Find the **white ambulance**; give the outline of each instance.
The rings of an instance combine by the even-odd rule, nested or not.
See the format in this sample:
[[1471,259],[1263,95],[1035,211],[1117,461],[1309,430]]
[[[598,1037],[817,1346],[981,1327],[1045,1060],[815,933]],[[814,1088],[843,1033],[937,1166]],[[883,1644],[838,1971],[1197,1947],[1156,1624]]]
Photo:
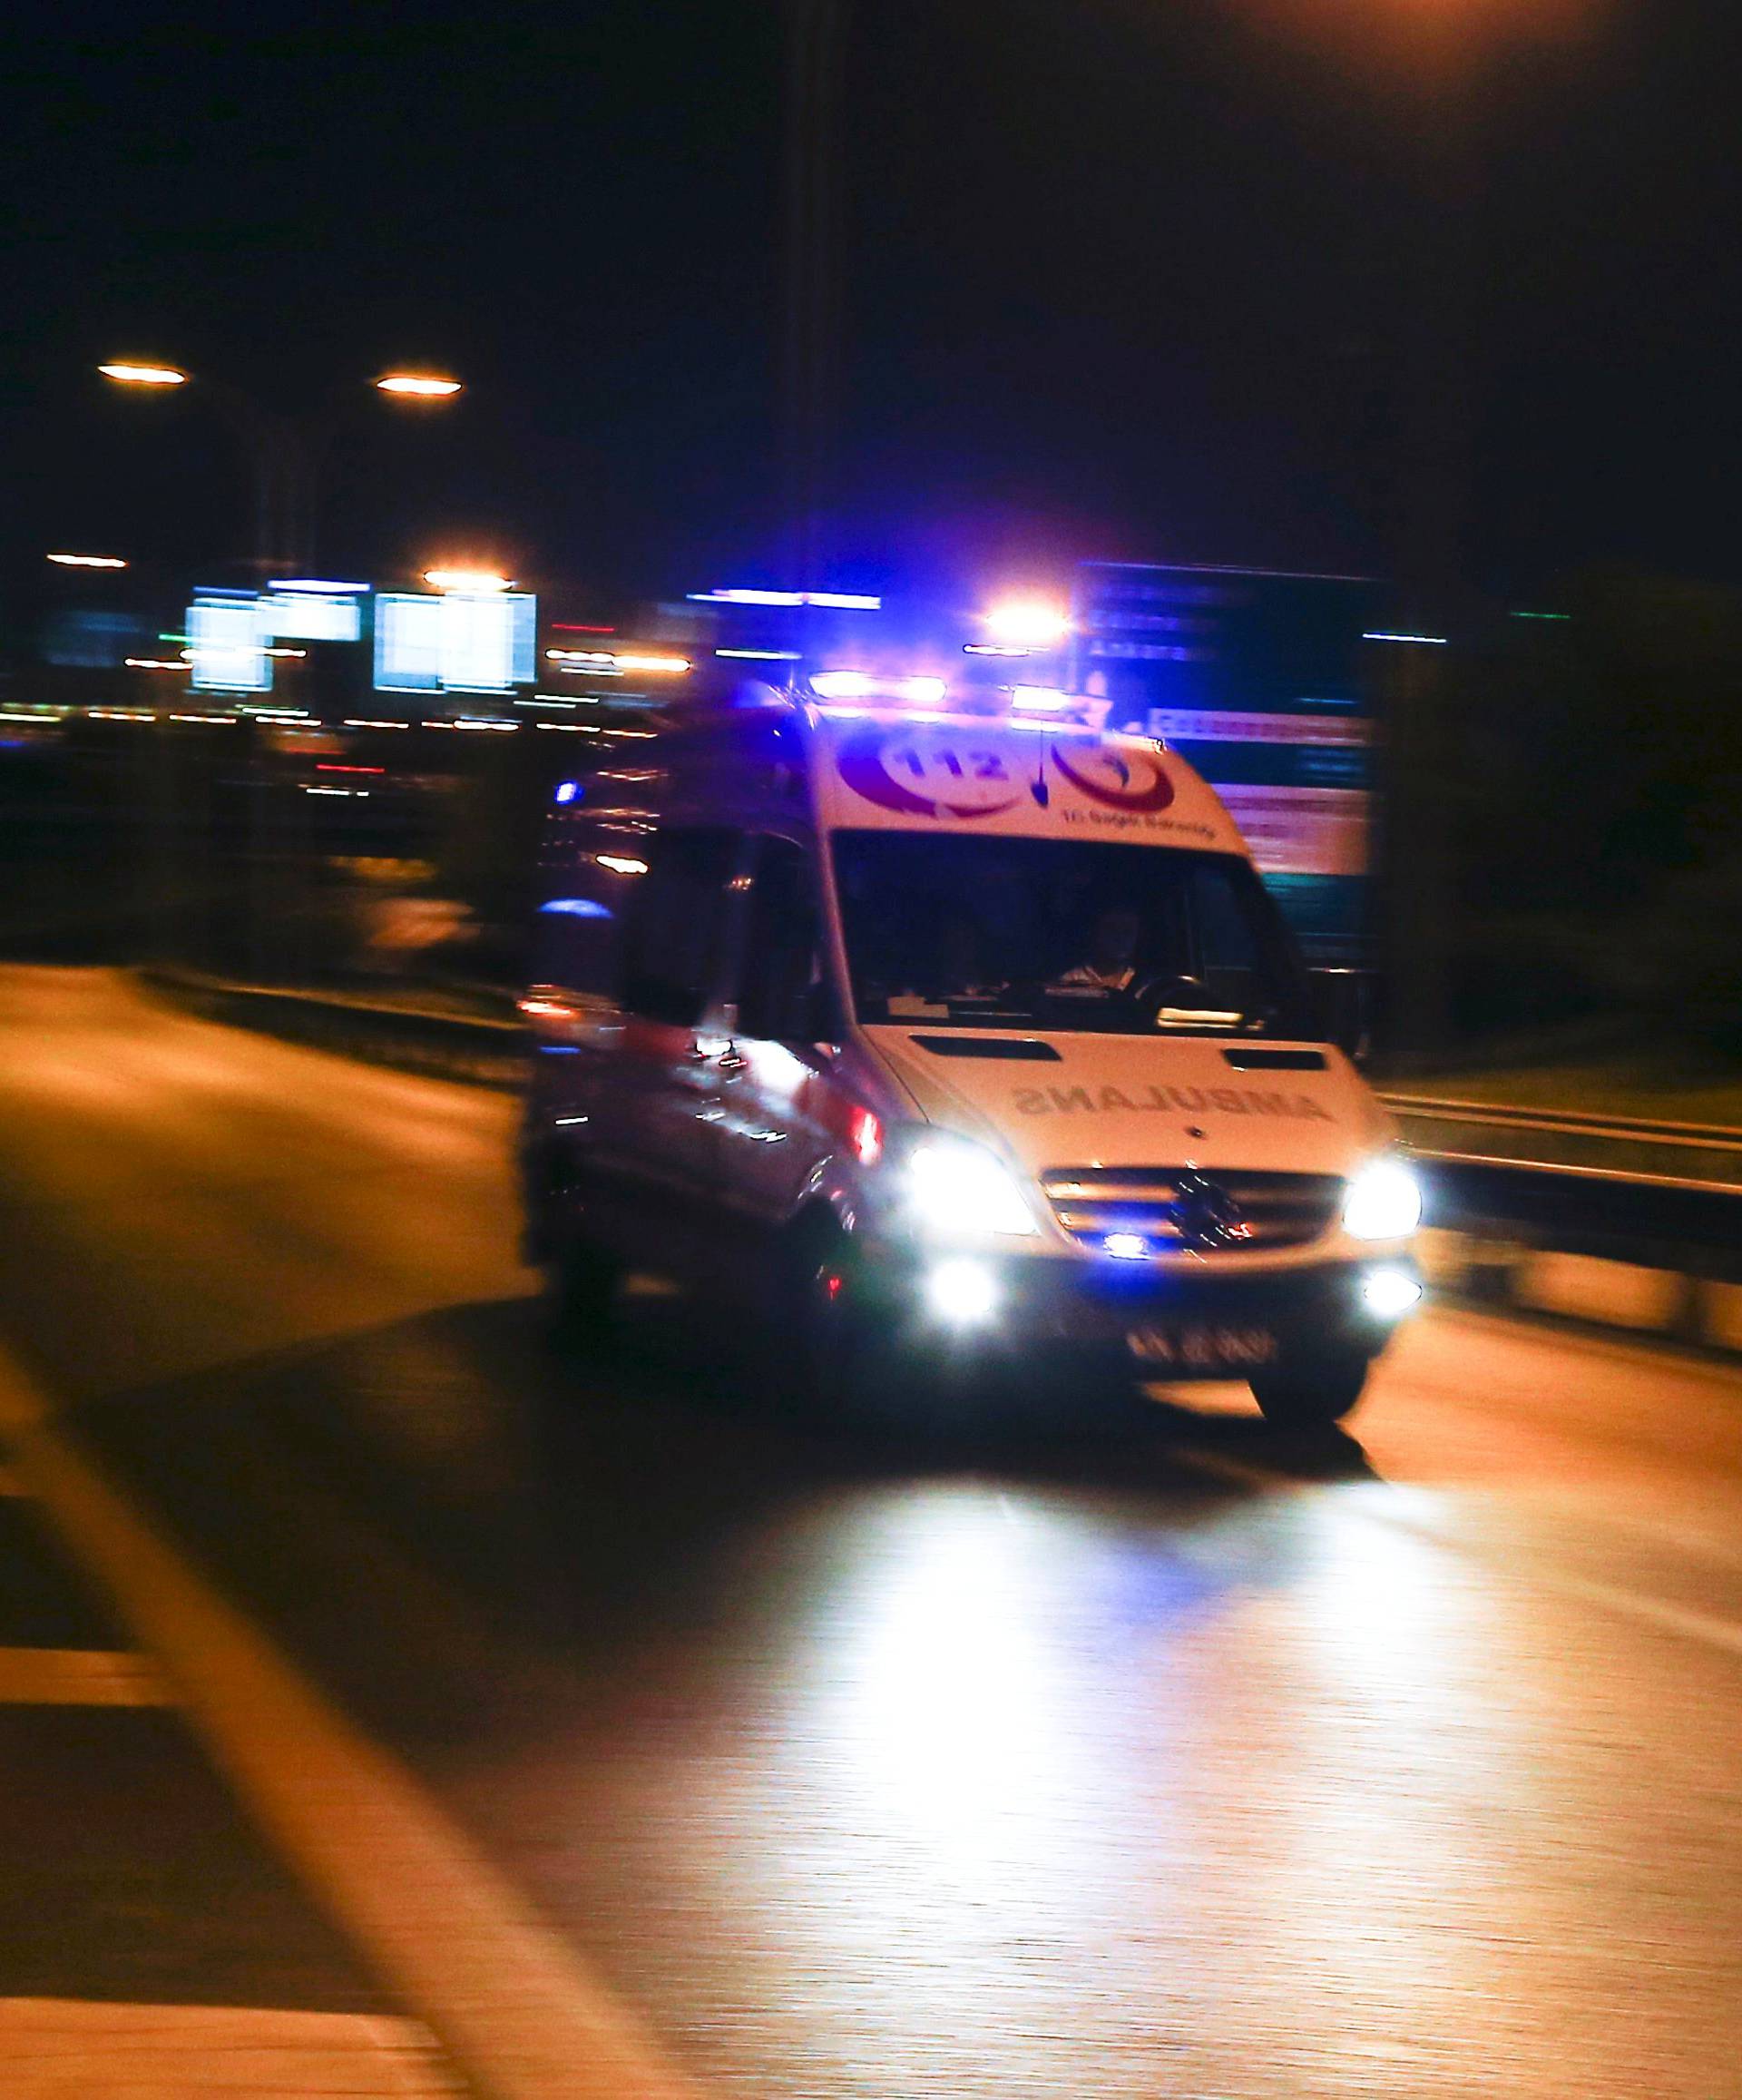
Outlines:
[[717,1306],[772,1312],[809,1381],[834,1402],[944,1407],[964,1362],[1024,1374],[1054,1360],[1101,1368],[1123,1384],[1244,1380],[1267,1417],[1298,1425],[1341,1418],[1421,1287],[1409,1248],[1422,1201],[1382,1108],[1316,1013],[1313,986],[1232,822],[1211,790],[1159,741],[1105,733],[1062,693],[1005,695],[1005,713],[953,712],[937,680],[817,677],[787,691],[752,684],[662,729],[611,741],[599,765],[556,788],[545,837],[541,977],[523,1003],[535,1045],[523,1156],[529,1244],[579,1318],[602,1317],[624,1271],[663,1271]]

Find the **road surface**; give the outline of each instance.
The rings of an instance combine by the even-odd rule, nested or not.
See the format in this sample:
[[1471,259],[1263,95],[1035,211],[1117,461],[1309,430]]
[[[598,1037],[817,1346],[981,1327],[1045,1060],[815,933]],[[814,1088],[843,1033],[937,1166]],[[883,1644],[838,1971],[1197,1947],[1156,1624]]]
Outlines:
[[[1436,1310],[1404,1335],[1343,1439],[1290,1447],[1221,1391],[1156,1407],[1153,1430],[1115,1448],[915,1451],[820,1433],[764,1400],[767,1339],[704,1334],[680,1298],[635,1297],[615,1351],[585,1363],[553,1356],[514,1247],[507,1098],[361,1066],[170,1014],[103,971],[0,970],[0,1336],[83,1449],[322,1693],[387,1749],[703,2093],[783,2100],[1347,2100],[1350,2095],[1722,2100],[1742,2076],[1742,1375],[1686,1356]],[[390,2001],[227,1807],[204,1768],[168,1790],[208,1842],[233,1931],[192,1918],[186,1860],[147,1860],[132,1941],[125,1914],[48,1938],[0,1932],[0,1998],[166,1996],[137,1939],[175,1946],[181,1998],[370,2013]],[[86,1712],[27,1752],[111,1809],[136,1752]],[[52,1832],[85,1822],[77,1802],[0,1829],[43,1905],[73,1853]],[[58,1604],[14,1644],[119,1646]]]

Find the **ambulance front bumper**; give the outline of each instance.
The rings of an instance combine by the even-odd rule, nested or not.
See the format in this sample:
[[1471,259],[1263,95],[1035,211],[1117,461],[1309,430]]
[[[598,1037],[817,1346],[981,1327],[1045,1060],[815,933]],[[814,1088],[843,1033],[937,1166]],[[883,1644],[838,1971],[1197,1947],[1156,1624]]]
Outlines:
[[1283,1363],[1333,1355],[1369,1358],[1378,1354],[1423,1296],[1419,1268],[1405,1249],[1242,1274],[1235,1266],[1067,1259],[940,1250],[905,1253],[885,1273],[884,1285],[910,1335],[943,1354],[1020,1355],[1023,1349],[1058,1348],[1122,1356],[1154,1379],[1237,1379]]

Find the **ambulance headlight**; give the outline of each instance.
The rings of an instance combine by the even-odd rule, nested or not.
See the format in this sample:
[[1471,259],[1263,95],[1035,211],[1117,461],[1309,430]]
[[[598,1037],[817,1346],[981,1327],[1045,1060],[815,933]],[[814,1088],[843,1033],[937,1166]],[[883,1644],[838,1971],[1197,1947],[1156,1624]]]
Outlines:
[[1343,1220],[1344,1231],[1353,1238],[1374,1241],[1392,1241],[1406,1238],[1415,1231],[1422,1218],[1423,1200],[1419,1182],[1407,1167],[1395,1159],[1381,1159],[1369,1163],[1351,1179],[1346,1198]]
[[930,1135],[914,1146],[905,1162],[907,1208],[914,1222],[929,1232],[954,1237],[1033,1235],[1038,1229],[1026,1198],[1016,1178],[986,1149],[964,1139]]

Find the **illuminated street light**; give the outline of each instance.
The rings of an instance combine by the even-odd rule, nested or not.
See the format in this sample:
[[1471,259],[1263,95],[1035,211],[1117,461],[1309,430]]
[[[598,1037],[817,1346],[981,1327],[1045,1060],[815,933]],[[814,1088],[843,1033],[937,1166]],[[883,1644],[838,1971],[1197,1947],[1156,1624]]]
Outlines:
[[97,368],[104,376],[122,384],[165,388],[179,387],[188,382],[189,375],[177,368],[126,362],[101,364]]
[[51,563],[66,567],[112,571],[125,569],[128,565],[127,560],[120,557],[59,552],[47,554],[46,559]]
[[[313,416],[289,415],[268,407],[220,379],[200,377],[195,394],[232,427],[250,457],[255,488],[255,560],[261,571],[308,562],[319,508],[319,484],[324,456],[337,436],[337,424],[353,388],[346,387]],[[373,388],[393,395],[429,400],[447,399],[464,390],[462,381],[436,373],[391,371],[372,381]],[[96,369],[112,381],[132,387],[171,388],[188,385],[194,376],[174,366],[119,360],[100,364]]]
[[683,674],[691,668],[690,661],[680,655],[631,653],[615,653],[614,661],[619,671],[654,674]]
[[1070,632],[1067,616],[1053,608],[1038,603],[1014,603],[993,608],[984,617],[985,631],[997,642],[1012,648],[1042,649],[1061,643]]
[[439,376],[405,372],[385,374],[374,383],[378,390],[394,395],[417,397],[435,398],[452,397],[462,390],[462,381]]
[[424,573],[423,580],[434,589],[445,592],[479,593],[501,593],[514,589],[513,580],[494,572],[463,569],[434,569]]

